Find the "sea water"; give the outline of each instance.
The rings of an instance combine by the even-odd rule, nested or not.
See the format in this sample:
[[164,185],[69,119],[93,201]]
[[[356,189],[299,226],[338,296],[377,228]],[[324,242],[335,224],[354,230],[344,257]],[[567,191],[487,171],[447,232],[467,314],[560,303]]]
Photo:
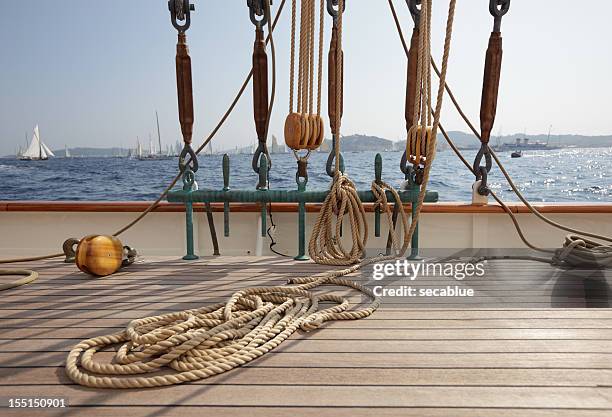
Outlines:
[[[177,159],[145,161],[125,158],[55,158],[45,161],[22,161],[6,158],[0,160],[0,200],[151,200],[156,198],[177,172]],[[568,148],[548,151],[524,151],[522,158],[511,158],[509,153],[500,154],[500,158],[520,189],[529,200],[536,202],[612,202],[612,148]],[[473,176],[450,150],[437,153],[428,188],[439,192],[440,201],[470,201]],[[374,152],[344,152],[346,172],[360,189],[369,189],[374,175]],[[296,162],[292,154],[273,154],[270,176],[271,189],[295,189]],[[222,168],[222,155],[203,155],[199,157],[200,168],[196,175],[200,189],[221,189],[223,185]],[[254,189],[258,180],[251,168],[251,155],[231,155],[230,186],[234,189]],[[325,171],[326,153],[314,153],[309,160],[308,189],[327,189],[331,182]],[[404,179],[399,167],[401,154],[397,152],[383,152],[383,180],[398,187]],[[504,199],[510,201],[518,200],[495,165],[489,177],[490,187]],[[476,151],[463,151],[471,162]]]

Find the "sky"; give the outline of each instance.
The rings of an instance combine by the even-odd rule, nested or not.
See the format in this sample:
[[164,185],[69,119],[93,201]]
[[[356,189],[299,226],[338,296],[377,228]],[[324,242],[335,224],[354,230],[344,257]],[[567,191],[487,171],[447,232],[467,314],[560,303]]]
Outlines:
[[[42,139],[53,149],[81,146],[102,147],[118,146],[135,147],[137,137],[147,143],[149,134],[156,138],[155,109],[159,112],[162,142],[173,143],[180,138],[174,64],[176,33],[170,22],[166,0],[94,1],[43,0],[3,1],[0,21],[0,155],[11,153],[31,135],[34,125],[39,124]],[[610,109],[612,60],[608,19],[612,12],[612,2],[605,0],[570,1],[512,0],[510,10],[503,20],[504,55],[495,134],[546,133],[551,125],[553,134],[611,135]],[[345,77],[345,104],[342,134],[362,133],[397,140],[405,138],[404,111],[406,61],[386,0],[348,0],[344,23]],[[192,59],[195,109],[194,142],[199,144],[227,108],[249,70],[254,33],[245,0],[197,0],[188,37]],[[493,22],[486,0],[458,0],[447,80],[468,114],[477,124],[478,120],[485,50]],[[270,131],[282,140],[283,123],[288,112],[290,0],[275,33],[278,79],[277,97]],[[253,143],[256,137],[252,115],[252,97],[249,89],[214,142],[215,151]],[[434,58],[440,62],[448,0],[433,0],[432,46]],[[446,97],[442,119],[446,129],[468,131]],[[412,22],[404,0],[394,0],[407,36],[412,32]],[[281,0],[274,0],[273,13],[277,10]],[[330,19],[326,17],[326,31],[329,36]]]

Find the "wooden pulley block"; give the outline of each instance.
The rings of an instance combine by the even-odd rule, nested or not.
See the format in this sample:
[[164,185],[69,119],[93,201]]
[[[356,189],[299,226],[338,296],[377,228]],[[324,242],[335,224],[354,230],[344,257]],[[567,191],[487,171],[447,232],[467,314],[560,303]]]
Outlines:
[[300,149],[300,144],[302,136],[303,128],[303,123],[302,119],[301,114],[293,112],[288,115],[285,122],[284,128],[284,132],[285,142],[288,147],[296,150]]
[[317,120],[318,116],[314,114],[308,114],[308,118],[310,129],[310,133],[308,142],[306,148],[310,150],[316,149],[316,141],[318,137],[319,133],[319,124]]
[[428,144],[431,139],[432,129],[431,125],[426,127],[425,140],[423,143],[422,129],[422,125],[417,126],[413,126],[409,131],[409,136],[406,147],[406,153],[409,157],[409,161],[414,164],[420,164],[427,158],[427,148]]
[[316,149],[320,147],[324,139],[324,124],[323,120],[320,116],[316,115],[312,115],[313,119],[314,129],[315,131],[312,136],[312,141],[309,145],[308,150],[312,150]]
[[[96,276],[106,276],[114,273],[120,269],[122,265],[132,263],[135,257],[135,251],[128,247],[124,247],[119,239],[113,236],[103,235],[90,235],[81,239],[76,249],[75,263],[80,270],[86,273]],[[128,250],[127,259],[124,259],[124,249]]]
[[319,136],[317,139],[317,145],[315,146],[319,147],[321,146],[324,140],[325,134],[325,125],[322,117],[319,116]]
[[303,127],[302,134],[300,142],[300,146],[299,149],[306,149],[308,145],[309,140],[312,129],[310,121],[309,116],[308,114],[301,114],[302,125]]

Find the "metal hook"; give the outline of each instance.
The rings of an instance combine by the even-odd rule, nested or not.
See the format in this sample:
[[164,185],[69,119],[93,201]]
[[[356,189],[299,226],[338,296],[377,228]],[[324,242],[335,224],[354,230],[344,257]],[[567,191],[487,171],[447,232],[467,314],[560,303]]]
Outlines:
[[[191,23],[190,20],[190,12],[195,10],[195,4],[190,4],[190,0],[168,0],[168,8],[170,12],[172,25],[176,28],[179,33],[185,33],[187,29],[189,29]],[[182,21],[186,22],[182,24],[180,23],[178,23]]]
[[501,25],[502,17],[508,12],[510,5],[510,0],[490,0],[489,7],[490,14],[494,17],[494,27],[493,31],[499,33],[501,29]]
[[410,174],[409,166],[407,162],[407,154],[405,149],[404,151],[401,158],[400,164],[400,168],[401,172],[405,174],[407,180],[409,174]]
[[473,170],[476,174],[479,171],[481,162],[484,155],[485,161],[485,167],[487,173],[491,171],[492,167],[492,159],[490,149],[486,143],[483,143],[476,156],[473,165]]
[[479,166],[477,170],[475,171],[476,173],[476,181],[481,181],[479,188],[477,190],[478,194],[482,195],[483,196],[487,196],[491,193],[490,192],[488,185],[488,173],[485,166]]
[[409,10],[413,19],[415,25],[418,29],[420,22],[421,10],[420,6],[422,2],[421,0],[406,0],[407,4],[408,4]]
[[[191,164],[191,171],[195,172],[199,169],[199,165],[196,153],[195,153],[190,144],[185,144],[179,156],[179,167],[181,171],[185,171],[189,164]],[[185,160],[188,155],[190,156],[190,160],[186,162]]]
[[268,169],[272,167],[272,162],[265,142],[259,142],[258,146],[253,156],[252,163],[252,168],[254,172],[259,174],[260,171],[259,166],[259,161],[262,154],[266,156]]
[[[335,135],[332,138],[332,147],[328,156],[326,163],[326,171],[327,175],[333,178],[335,175],[335,166],[334,168],[335,154],[336,138]],[[339,155],[339,167],[341,172],[344,172],[345,169],[344,160],[341,152]]]
[[[262,28],[267,24],[269,17],[267,12],[268,8],[266,2],[267,0],[247,0],[247,6],[249,7],[250,19],[253,24],[258,28]],[[269,5],[272,5],[272,0],[269,0]],[[261,17],[261,20],[257,20],[257,17]]]
[[[339,5],[339,0],[327,0],[327,10],[329,14],[333,17],[334,23],[335,23],[338,17],[339,11],[340,10],[336,9]],[[346,4],[347,0],[343,1],[343,12],[344,12],[346,8]]]

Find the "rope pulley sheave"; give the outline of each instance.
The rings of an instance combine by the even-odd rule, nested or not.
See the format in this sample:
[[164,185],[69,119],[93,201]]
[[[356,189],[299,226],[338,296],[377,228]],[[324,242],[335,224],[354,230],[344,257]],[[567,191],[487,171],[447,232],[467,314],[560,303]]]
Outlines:
[[[263,155],[267,160],[268,170],[271,166],[271,160],[267,146],[267,134],[269,114],[268,73],[268,57],[266,51],[266,46],[263,29],[270,19],[269,13],[269,9],[266,4],[267,0],[247,0],[247,6],[249,7],[250,19],[255,27],[255,37],[252,57],[253,87],[253,104],[254,118],[258,142],[258,146],[253,156],[252,163],[252,167],[253,171],[259,174],[260,170],[260,159]],[[258,188],[264,187],[264,184],[259,184]]]
[[[293,150],[297,160],[309,157],[311,151],[318,148],[324,140],[324,124],[320,115],[321,101],[322,53],[324,22],[324,0],[319,0],[318,60],[316,74],[317,78],[316,90],[316,111],[314,101],[315,77],[315,58],[316,12],[316,0],[302,0],[300,6],[300,17],[298,59],[297,80],[297,88],[295,88],[295,77],[297,9],[297,0],[292,0],[291,40],[290,75],[290,93],[289,114],[286,119],[284,129],[285,144]],[[296,153],[300,150],[308,150],[307,154],[301,157]],[[297,90],[296,107],[294,110],[294,89]]]
[[179,158],[179,167],[183,172],[189,164],[189,169],[195,173],[198,169],[198,163],[196,154],[191,146],[192,141],[194,117],[192,83],[191,60],[187,43],[186,32],[189,28],[191,23],[190,16],[191,11],[195,11],[195,6],[188,0],[168,0],[168,6],[171,16],[172,25],[177,29],[178,34],[176,61],[177,94],[178,100],[179,120],[183,137],[184,145]]
[[[477,181],[481,181],[478,191],[479,195],[489,195],[489,190],[487,184],[487,175],[490,171],[492,167],[492,163],[491,152],[488,145],[491,133],[495,120],[500,80],[503,51],[502,46],[501,25],[502,17],[508,12],[510,5],[510,0],[490,0],[489,6],[489,10],[494,19],[494,26],[489,39],[485,62],[480,114],[480,124],[481,132],[480,137],[481,143],[481,147],[474,160],[473,167]],[[480,165],[484,156],[485,160],[485,166]]]

